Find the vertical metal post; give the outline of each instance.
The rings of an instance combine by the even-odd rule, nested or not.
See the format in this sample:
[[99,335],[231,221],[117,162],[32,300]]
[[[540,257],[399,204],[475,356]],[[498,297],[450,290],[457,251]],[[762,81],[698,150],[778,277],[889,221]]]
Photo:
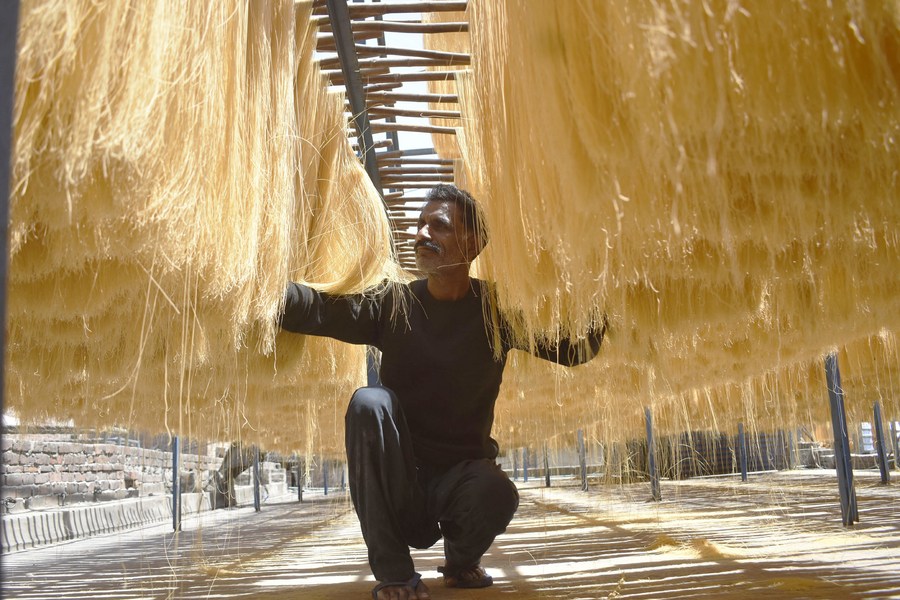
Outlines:
[[[0,1],[0,322],[5,323],[7,310],[8,248],[10,172],[12,161],[12,116],[14,103],[15,73],[19,4],[18,0]],[[6,327],[0,327],[0,365],[5,364],[6,344]],[[5,370],[0,368],[0,413],[5,406]]]
[[549,488],[551,485],[550,473],[549,458],[548,454],[549,454],[547,445],[545,443],[543,454],[544,463],[545,481],[545,487]]
[[513,453],[513,479],[518,481],[518,448]]
[[252,465],[253,483],[253,498],[254,508],[256,512],[260,512],[261,508],[260,493],[260,481],[259,458],[259,450],[258,446],[253,446],[253,461]]
[[829,397],[834,437],[835,460],[840,498],[843,524],[848,527],[859,521],[856,497],[853,481],[853,476],[843,392],[836,353],[825,356],[826,379]]
[[738,423],[738,440],[737,444],[738,448],[738,457],[740,466],[742,483],[748,481],[748,465],[744,427],[743,423]]
[[528,450],[526,446],[522,451],[523,457],[523,481],[526,482],[528,481]]
[[885,446],[884,430],[880,402],[876,401],[874,405],[874,429],[877,458],[880,471],[882,484],[888,484],[890,479],[887,455],[888,451]]
[[900,469],[900,434],[897,427],[897,422],[892,420],[890,424],[891,435],[893,447],[894,463],[894,469]]
[[794,434],[793,430],[788,430],[788,469],[795,469],[797,460],[796,453],[796,446],[795,441]]
[[346,465],[343,463],[341,463],[341,477],[340,488],[343,492],[346,488]]
[[178,436],[174,436],[172,442],[172,503],[173,525],[173,530],[177,532],[181,531],[181,498],[179,465],[180,459],[180,441]]
[[775,468],[778,470],[785,470],[787,463],[787,443],[784,431],[783,429],[779,429],[776,434],[776,441]]
[[298,501],[302,503],[303,501],[303,490],[305,481],[304,480],[304,470],[303,466],[301,462],[298,457],[297,466],[297,473],[298,495]]
[[588,491],[587,473],[586,454],[583,430],[579,429],[577,432],[578,449],[581,477],[581,487],[582,491]]
[[323,461],[323,489],[324,495],[328,496],[328,479],[329,461]]
[[651,487],[651,496],[653,500],[658,501],[661,499],[658,467],[656,460],[656,452],[652,421],[652,411],[648,406],[645,410],[645,417],[647,440],[648,464],[648,469]]

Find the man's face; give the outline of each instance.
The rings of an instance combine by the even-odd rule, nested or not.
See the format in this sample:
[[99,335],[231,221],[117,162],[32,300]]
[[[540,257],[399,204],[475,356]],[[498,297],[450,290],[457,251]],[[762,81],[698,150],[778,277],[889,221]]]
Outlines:
[[424,207],[419,218],[414,247],[418,269],[425,273],[435,273],[441,269],[458,265],[468,265],[474,257],[471,249],[472,241],[466,230],[462,211],[456,203],[448,201],[430,201]]

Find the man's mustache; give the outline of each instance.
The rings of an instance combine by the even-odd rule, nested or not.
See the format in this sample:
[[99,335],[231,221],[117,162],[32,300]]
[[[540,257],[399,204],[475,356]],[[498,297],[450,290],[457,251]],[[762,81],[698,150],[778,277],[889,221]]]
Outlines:
[[442,254],[442,250],[441,247],[434,243],[426,240],[427,241],[422,241],[414,243],[414,251],[420,247],[424,247],[429,249],[438,254]]

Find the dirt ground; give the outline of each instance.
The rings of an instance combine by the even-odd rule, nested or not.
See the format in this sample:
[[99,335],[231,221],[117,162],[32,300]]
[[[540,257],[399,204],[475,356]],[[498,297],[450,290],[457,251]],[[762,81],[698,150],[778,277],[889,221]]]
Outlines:
[[[849,529],[842,526],[834,471],[791,471],[752,475],[749,482],[724,477],[662,482],[662,502],[651,502],[648,485],[594,486],[585,494],[573,479],[554,481],[552,489],[542,487],[543,481],[520,482],[521,506],[507,533],[499,538],[483,561],[496,583],[486,590],[452,590],[443,588],[435,567],[443,563],[441,546],[414,552],[414,559],[435,600],[521,598],[599,599],[616,598],[770,598],[900,598],[900,481],[883,487],[876,472],[856,472],[860,523]],[[324,496],[315,490],[307,492],[304,503],[290,502],[264,506],[260,514],[246,508],[209,513],[185,522],[180,534],[163,525],[3,556],[3,597],[27,599],[96,598],[265,598],[283,600],[365,599],[374,584],[366,562],[366,550],[346,494]]]

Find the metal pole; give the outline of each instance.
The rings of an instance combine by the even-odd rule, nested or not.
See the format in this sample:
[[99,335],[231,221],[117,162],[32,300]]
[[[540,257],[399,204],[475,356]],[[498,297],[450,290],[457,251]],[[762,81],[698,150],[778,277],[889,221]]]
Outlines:
[[787,442],[784,430],[779,428],[776,435],[777,449],[775,468],[779,470],[783,470],[787,468],[788,459],[787,456]]
[[656,461],[656,455],[652,421],[652,411],[648,406],[645,410],[645,417],[647,440],[648,466],[651,488],[651,498],[658,502],[661,498],[658,467]]
[[523,457],[523,481],[526,482],[528,481],[528,450],[526,446],[522,451]]
[[748,465],[744,427],[743,423],[738,423],[738,451],[742,482],[746,482],[748,479]]
[[888,461],[887,457],[888,451],[885,446],[884,430],[880,402],[876,401],[874,405],[874,428],[877,457],[879,467],[881,475],[881,484],[888,484],[890,480]]
[[254,445],[253,452],[253,462],[252,466],[253,472],[253,494],[254,508],[256,512],[260,512],[261,508],[260,493],[260,481],[259,458],[259,448]]
[[[0,322],[6,323],[8,259],[8,246],[10,171],[12,160],[12,116],[14,103],[15,73],[19,4],[18,0],[0,1],[0,270]],[[6,327],[0,327],[0,365],[5,364],[6,342]],[[0,413],[5,406],[5,370],[0,368]]]
[[328,473],[329,461],[323,461],[323,491],[324,495],[328,496]]
[[581,477],[581,487],[582,491],[588,491],[586,455],[583,430],[579,429],[577,432],[578,448]]
[[544,448],[544,460],[545,482],[545,487],[551,487],[550,470],[549,462],[548,449],[547,445],[545,443]]
[[297,466],[297,473],[298,495],[298,501],[302,503],[303,501],[304,474],[303,466],[301,462],[298,457]]
[[789,459],[788,463],[789,469],[793,469],[797,467],[798,460],[797,451],[797,439],[795,439],[794,433],[793,429],[788,431],[788,435],[789,453],[788,455]]
[[173,525],[173,530],[177,532],[181,531],[181,510],[179,465],[180,459],[180,445],[179,436],[174,436],[172,443],[172,503]]
[[341,481],[340,488],[342,491],[346,489],[346,465],[342,463],[341,464]]
[[514,480],[518,480],[518,450],[513,451],[513,478]]
[[900,436],[897,427],[897,422],[892,420],[890,424],[891,435],[892,439],[894,456],[894,469],[900,469],[900,440]]
[[829,354],[825,358],[826,379],[829,397],[834,437],[836,470],[841,503],[842,521],[845,526],[850,526],[859,521],[855,489],[854,491],[852,466],[847,429],[843,390],[841,384],[840,373],[836,354]]

